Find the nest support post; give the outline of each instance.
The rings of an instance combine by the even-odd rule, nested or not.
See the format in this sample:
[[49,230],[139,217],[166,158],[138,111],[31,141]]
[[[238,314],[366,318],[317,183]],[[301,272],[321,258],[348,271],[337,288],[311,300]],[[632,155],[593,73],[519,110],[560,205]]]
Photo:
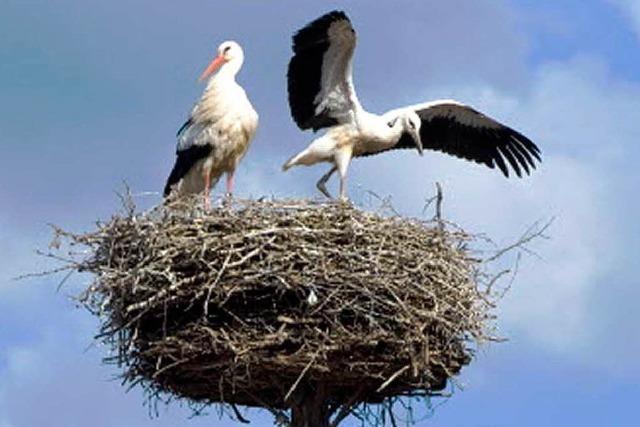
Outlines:
[[329,404],[329,398],[326,387],[321,384],[304,383],[299,385],[297,389],[290,398],[291,418],[290,427],[332,427],[330,420],[332,413]]

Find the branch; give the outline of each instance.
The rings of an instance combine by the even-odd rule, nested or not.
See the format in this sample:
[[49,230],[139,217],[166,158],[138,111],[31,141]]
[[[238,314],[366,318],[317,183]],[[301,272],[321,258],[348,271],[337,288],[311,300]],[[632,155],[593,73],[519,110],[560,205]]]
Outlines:
[[240,413],[236,405],[234,404],[230,404],[231,407],[234,412],[236,419],[240,422],[246,424],[250,424],[250,421],[243,417]]
[[492,256],[484,260],[486,263],[494,261],[514,249],[521,249],[527,252],[532,253],[524,246],[533,240],[539,238],[548,239],[549,237],[544,234],[554,221],[556,217],[552,218],[542,226],[538,228],[539,222],[535,223],[527,229],[523,235],[514,243],[504,248],[499,250]]

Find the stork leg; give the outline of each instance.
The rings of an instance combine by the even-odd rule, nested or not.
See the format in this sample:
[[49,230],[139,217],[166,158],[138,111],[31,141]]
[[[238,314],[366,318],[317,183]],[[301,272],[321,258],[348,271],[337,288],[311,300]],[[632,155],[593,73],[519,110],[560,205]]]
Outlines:
[[326,183],[328,180],[337,169],[337,166],[334,165],[328,172],[321,177],[318,181],[316,185],[317,189],[325,196],[328,198],[332,198],[330,194],[326,188]]
[[203,194],[204,198],[204,205],[206,210],[210,210],[211,206],[210,201],[211,177],[211,175],[210,170],[207,169],[204,173],[204,190]]
[[227,196],[230,197],[232,196],[234,189],[234,171],[232,171],[227,173],[227,179],[226,184],[227,192]]
[[227,172],[226,177],[226,192],[225,197],[223,201],[223,205],[226,207],[230,207],[232,203],[232,200],[234,188],[234,171],[230,171],[232,172]]
[[352,154],[352,147],[346,147],[337,153],[335,157],[336,166],[340,175],[340,200],[344,201],[348,200],[346,192],[347,171],[351,160]]

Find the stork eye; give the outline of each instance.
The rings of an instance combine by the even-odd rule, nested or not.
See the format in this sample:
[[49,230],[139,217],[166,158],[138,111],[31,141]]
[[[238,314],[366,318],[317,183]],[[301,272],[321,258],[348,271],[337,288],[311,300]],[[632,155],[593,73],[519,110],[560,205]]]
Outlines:
[[414,122],[413,121],[409,121],[409,124],[412,130],[415,130],[416,128],[416,126]]
[[228,46],[223,49],[223,53],[226,54],[231,48],[231,46]]

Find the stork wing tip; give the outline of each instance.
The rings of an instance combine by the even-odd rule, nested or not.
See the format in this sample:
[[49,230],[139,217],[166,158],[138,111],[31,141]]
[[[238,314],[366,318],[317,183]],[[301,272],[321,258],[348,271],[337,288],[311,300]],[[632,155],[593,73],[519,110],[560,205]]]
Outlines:
[[331,24],[337,21],[344,20],[350,23],[352,23],[344,11],[340,10],[333,10],[312,21],[293,35],[293,51],[297,53],[317,41],[318,37],[318,34],[322,33],[326,38],[326,33]]

